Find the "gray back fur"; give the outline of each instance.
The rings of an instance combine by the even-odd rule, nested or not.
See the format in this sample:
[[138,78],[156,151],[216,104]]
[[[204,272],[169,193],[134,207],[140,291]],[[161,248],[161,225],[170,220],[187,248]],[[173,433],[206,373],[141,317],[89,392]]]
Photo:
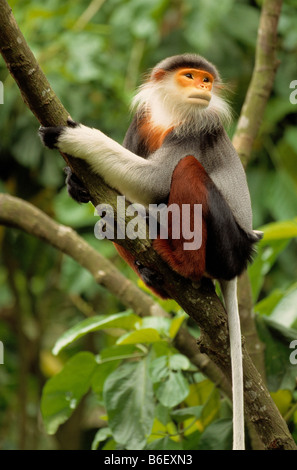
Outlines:
[[[248,233],[252,233],[252,212],[250,196],[247,184],[246,176],[241,162],[230,140],[223,127],[219,126],[217,130],[212,134],[207,133],[193,136],[180,137],[173,132],[167,136],[161,148],[147,158],[158,163],[163,170],[162,181],[163,191],[165,181],[169,193],[172,176],[174,170],[179,161],[187,155],[193,155],[202,165],[229,205],[236,220],[240,227]],[[154,180],[154,184],[158,187],[158,182]]]

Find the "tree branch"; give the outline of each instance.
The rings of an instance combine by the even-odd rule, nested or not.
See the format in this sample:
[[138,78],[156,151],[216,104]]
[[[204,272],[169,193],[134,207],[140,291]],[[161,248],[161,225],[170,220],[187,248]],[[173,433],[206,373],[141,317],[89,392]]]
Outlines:
[[246,166],[252,152],[252,148],[262,123],[266,105],[273,87],[275,75],[279,62],[276,57],[277,43],[277,28],[282,6],[282,0],[264,0],[262,7],[260,21],[258,29],[258,34],[255,60],[255,64],[251,80],[233,139],[233,144],[239,155],[244,166]]
[[[113,264],[94,249],[70,227],[59,224],[33,205],[21,199],[5,194],[0,194],[0,224],[22,230],[31,235],[36,237],[52,246],[73,259],[92,274],[96,282],[106,288],[122,302],[125,307],[130,308],[140,317],[153,316],[169,317],[168,313],[148,295],[142,291],[124,276],[120,272]],[[211,380],[228,396],[231,397],[231,389],[230,385],[218,367],[205,355],[200,353],[194,338],[186,329],[181,328],[175,339],[175,346],[184,354]]]
[[[246,166],[251,157],[253,144],[258,134],[264,115],[266,105],[272,90],[276,71],[279,63],[276,56],[278,39],[277,32],[277,28],[282,6],[282,0],[264,0],[262,7],[259,25],[254,68],[251,81],[245,99],[238,122],[236,131],[233,137],[233,144],[237,151],[244,166]],[[263,350],[264,348],[257,334],[252,313],[253,311],[253,304],[250,283],[247,272],[244,272],[239,280],[238,288],[240,313],[242,326],[242,330],[247,340],[247,347],[256,366],[264,379],[265,373]]]
[[[201,285],[197,286],[173,272],[153,250],[149,239],[143,240],[123,240],[123,245],[144,264],[149,263],[157,266],[164,279],[164,288],[194,320],[200,326],[202,333],[200,343],[201,351],[205,352],[220,368],[225,375],[231,380],[228,331],[226,313],[220,301],[215,294],[213,283],[206,279],[202,280]],[[68,114],[54,94],[39,67],[14,19],[10,8],[5,0],[0,0],[0,51],[18,85],[22,91],[23,98],[37,118],[45,126],[54,126],[66,123],[66,119]],[[244,346],[243,348],[244,362],[245,407],[247,415],[254,424],[266,448],[291,449],[297,449],[284,421],[280,415],[252,362]],[[94,205],[107,201],[114,209],[116,214],[116,192],[107,187],[103,181],[98,182],[98,176],[91,173],[84,162],[69,157],[69,163],[73,170],[79,174],[89,191]]]

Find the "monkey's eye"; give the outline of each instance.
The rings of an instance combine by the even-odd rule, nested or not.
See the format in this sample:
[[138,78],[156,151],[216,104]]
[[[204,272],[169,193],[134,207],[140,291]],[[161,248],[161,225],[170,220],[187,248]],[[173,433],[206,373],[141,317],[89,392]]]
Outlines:
[[192,74],[190,73],[186,73],[185,76],[186,77],[190,79],[193,79],[194,78]]
[[210,81],[208,77],[204,77],[203,80],[203,82],[209,82]]

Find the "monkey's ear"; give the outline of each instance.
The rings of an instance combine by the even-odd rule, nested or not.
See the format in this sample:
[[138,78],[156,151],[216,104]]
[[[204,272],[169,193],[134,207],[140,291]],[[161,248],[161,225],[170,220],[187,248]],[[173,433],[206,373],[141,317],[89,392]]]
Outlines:
[[157,70],[153,72],[152,77],[153,80],[158,81],[162,80],[166,74],[166,71],[162,69],[157,69]]

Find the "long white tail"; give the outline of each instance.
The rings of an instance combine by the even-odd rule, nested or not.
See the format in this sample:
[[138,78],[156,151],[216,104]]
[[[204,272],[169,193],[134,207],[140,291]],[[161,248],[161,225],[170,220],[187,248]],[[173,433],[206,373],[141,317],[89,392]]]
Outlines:
[[226,309],[228,315],[228,319],[230,342],[230,347],[232,374],[232,390],[233,412],[233,450],[245,450],[244,429],[244,407],[243,384],[242,348],[241,337],[240,319],[239,316],[237,294],[237,278],[230,281],[220,281]]

